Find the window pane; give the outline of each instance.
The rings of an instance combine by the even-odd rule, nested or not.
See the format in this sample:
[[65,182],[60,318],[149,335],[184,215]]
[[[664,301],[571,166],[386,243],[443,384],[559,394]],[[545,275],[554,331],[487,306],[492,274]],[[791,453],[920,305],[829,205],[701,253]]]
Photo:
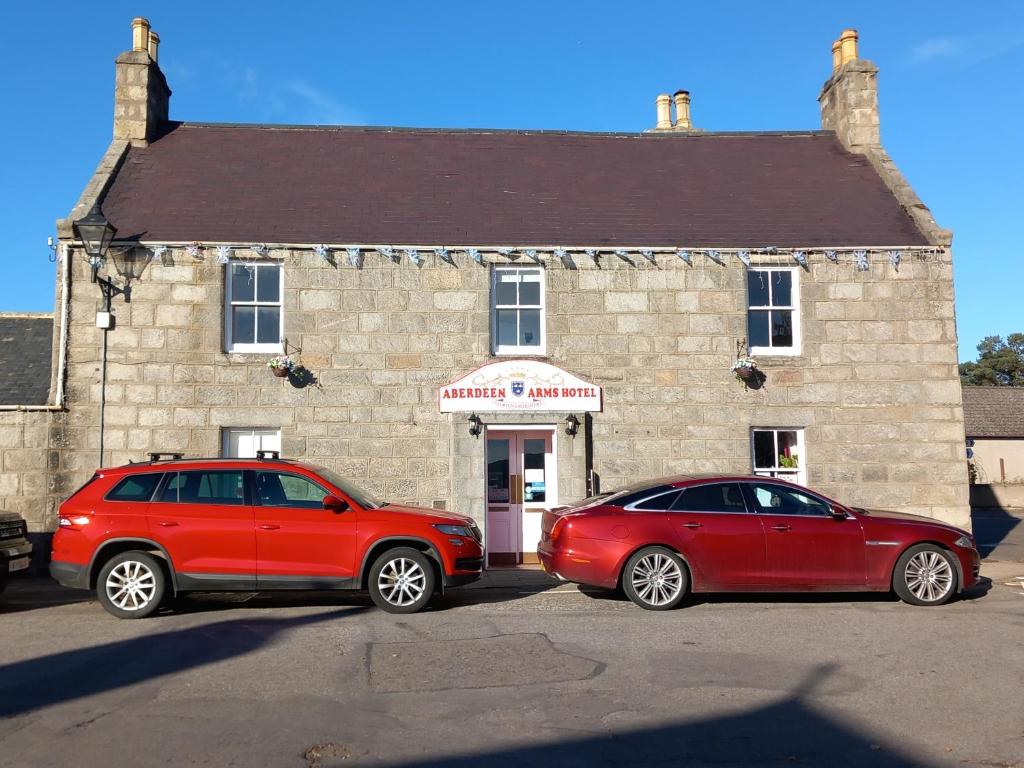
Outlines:
[[769,469],[776,466],[775,443],[775,436],[773,431],[756,431],[753,433],[754,455],[754,465],[755,469]]
[[652,498],[641,501],[635,504],[634,508],[639,510],[660,511],[665,511],[671,508],[673,503],[680,494],[680,490],[673,490],[673,491],[661,494]]
[[777,466],[789,469],[797,469],[800,465],[800,458],[797,452],[797,433],[794,431],[778,431],[778,455],[776,458],[778,462]]
[[107,495],[106,499],[116,501],[149,501],[159,481],[162,477],[163,473],[153,473],[128,477],[123,480]]
[[519,342],[521,346],[539,346],[541,335],[540,325],[541,319],[539,309],[529,309],[525,310],[520,310],[520,340]]
[[179,483],[178,499],[180,503],[213,504],[223,504],[240,505],[244,503],[243,476],[242,471],[227,471],[223,472],[182,472],[178,474]]
[[513,271],[499,271],[497,274],[497,279],[495,301],[496,305],[514,305],[518,304],[517,297],[518,274]]
[[718,483],[685,489],[679,499],[672,507],[672,511],[699,512],[747,512],[740,486],[736,483]]
[[497,343],[500,346],[515,346],[517,342],[517,330],[516,325],[517,315],[517,311],[512,309],[506,310],[500,309],[496,311],[496,321]]
[[529,306],[540,306],[541,275],[539,270],[532,270],[521,274],[521,280],[519,298],[520,305]]
[[262,505],[311,509],[320,509],[323,505],[323,499],[328,492],[315,483],[305,478],[293,475],[274,472],[259,472],[256,476],[256,484],[258,496]]
[[265,302],[280,302],[280,267],[277,265],[261,265],[256,268],[257,272],[256,288],[257,292],[256,297],[258,301]]
[[252,301],[255,296],[255,270],[243,264],[230,264],[231,284],[231,298],[233,302],[244,301]]
[[748,344],[752,347],[765,347],[769,345],[769,312],[764,310],[750,310],[748,313]]
[[748,296],[749,306],[768,306],[769,302],[769,293],[768,284],[770,273],[762,270],[752,270],[747,272]]
[[790,306],[792,302],[792,273],[789,271],[776,271],[768,274],[770,274],[772,306]]
[[792,319],[792,311],[788,310],[773,310],[771,313],[771,347],[793,347]]
[[255,307],[236,306],[232,308],[232,320],[231,339],[234,344],[250,344],[255,342]]
[[280,342],[280,307],[257,307],[257,334],[256,341],[260,343],[275,344]]
[[183,483],[183,476],[179,473],[174,473],[160,495],[158,500],[162,502],[177,502],[180,489]]
[[770,514],[802,515],[809,516],[823,516],[829,514],[828,505],[823,501],[784,486],[758,483],[753,486],[754,494],[760,512]]

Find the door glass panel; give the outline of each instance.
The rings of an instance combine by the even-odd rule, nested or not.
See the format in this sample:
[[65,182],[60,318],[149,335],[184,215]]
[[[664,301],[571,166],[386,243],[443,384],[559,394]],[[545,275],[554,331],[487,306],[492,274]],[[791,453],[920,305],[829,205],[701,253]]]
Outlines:
[[328,495],[326,490],[305,478],[294,475],[274,472],[257,472],[256,477],[256,486],[261,505],[269,506],[319,509],[323,508],[323,498]]
[[546,439],[523,439],[524,496],[524,502],[546,502],[546,484],[545,467]]
[[742,513],[747,511],[740,486],[736,483],[717,483],[685,489],[672,508],[673,511],[694,512]]
[[244,505],[243,473],[239,471],[219,471],[217,472],[180,472],[173,476],[161,494],[160,501],[195,504]]
[[509,439],[487,439],[487,470],[488,502],[506,504],[510,502],[509,493]]

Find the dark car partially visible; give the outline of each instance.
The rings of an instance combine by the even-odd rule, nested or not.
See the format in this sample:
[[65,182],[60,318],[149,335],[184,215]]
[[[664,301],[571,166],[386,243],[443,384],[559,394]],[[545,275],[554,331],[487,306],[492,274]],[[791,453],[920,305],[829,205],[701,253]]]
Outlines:
[[18,514],[0,511],[0,592],[3,592],[12,576],[28,570],[31,563],[32,544],[27,540],[27,527],[25,522]]

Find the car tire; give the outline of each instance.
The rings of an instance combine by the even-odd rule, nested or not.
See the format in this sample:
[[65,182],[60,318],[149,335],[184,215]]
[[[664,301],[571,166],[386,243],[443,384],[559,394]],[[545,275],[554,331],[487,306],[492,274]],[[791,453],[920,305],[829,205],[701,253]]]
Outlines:
[[665,547],[650,547],[639,551],[629,558],[623,571],[621,583],[624,591],[631,601],[644,609],[660,611],[674,608],[680,604],[685,597],[689,586],[688,568],[678,554]]
[[165,596],[167,579],[161,560],[148,553],[139,551],[129,551],[118,554],[105,563],[99,573],[96,584],[96,591],[99,602],[108,613],[121,619],[139,619],[153,615],[159,608]]
[[950,600],[957,591],[958,583],[958,574],[953,557],[947,550],[932,544],[920,544],[909,548],[897,561],[893,575],[893,588],[901,600],[909,604],[920,606],[936,606],[944,604]]
[[420,551],[407,546],[389,550],[377,558],[370,570],[368,580],[369,592],[374,603],[384,611],[397,614],[408,614],[417,612],[426,606],[433,595],[436,578],[430,559]]

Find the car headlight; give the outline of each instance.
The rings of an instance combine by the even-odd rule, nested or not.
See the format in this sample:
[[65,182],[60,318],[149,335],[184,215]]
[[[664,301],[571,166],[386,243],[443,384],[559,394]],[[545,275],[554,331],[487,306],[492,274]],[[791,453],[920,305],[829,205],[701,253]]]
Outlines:
[[970,537],[966,535],[962,535],[954,542],[956,546],[969,549],[974,549],[974,543]]
[[460,536],[468,538],[474,537],[469,527],[460,525],[444,524],[437,524],[433,526],[441,532],[445,534]]

